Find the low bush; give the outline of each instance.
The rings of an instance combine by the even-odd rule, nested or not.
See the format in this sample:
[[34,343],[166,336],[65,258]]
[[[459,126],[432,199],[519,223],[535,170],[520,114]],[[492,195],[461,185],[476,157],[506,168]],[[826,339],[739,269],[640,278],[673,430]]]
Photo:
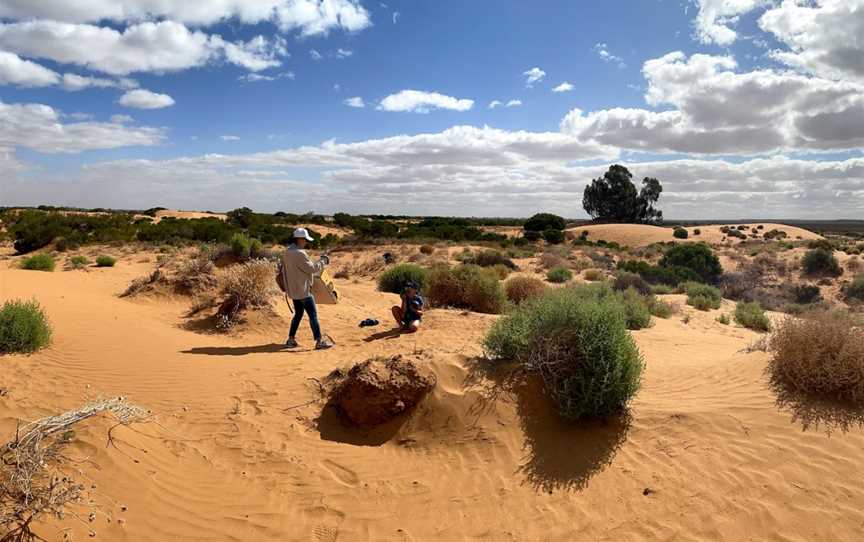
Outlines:
[[594,282],[599,281],[605,280],[605,274],[602,270],[598,269],[587,269],[584,273],[585,280]]
[[651,304],[648,298],[639,294],[635,289],[630,288],[617,293],[624,307],[626,323],[626,327],[631,330],[636,330],[646,328],[651,325]]
[[263,243],[259,239],[251,238],[249,245],[249,258],[260,258],[264,257],[264,250]]
[[499,314],[505,310],[507,303],[507,298],[503,287],[494,271],[469,264],[452,268],[441,266],[432,269],[429,275],[426,291],[427,298],[431,306],[461,308],[488,314]]
[[559,244],[563,243],[565,239],[565,235],[563,231],[556,229],[550,229],[543,230],[543,238],[547,243],[554,244]]
[[792,287],[791,293],[795,303],[800,304],[808,304],[818,302],[821,298],[820,288],[816,285],[803,284]]
[[772,356],[768,368],[772,383],[794,392],[823,396],[828,399],[850,401],[860,404],[864,403],[864,330],[857,326],[852,316],[844,312],[817,311],[805,314],[800,317],[789,317],[776,324],[768,342]]
[[645,297],[649,311],[652,316],[658,317],[664,319],[670,318],[674,311],[672,305],[650,294]]
[[430,245],[422,245],[419,250],[421,254],[428,255],[432,255],[435,251],[435,247]]
[[687,304],[699,310],[708,311],[706,310],[720,308],[722,300],[722,296],[720,290],[715,287],[705,284],[693,282],[684,284],[684,290],[687,295]]
[[687,269],[699,276],[701,282],[716,284],[719,280],[723,271],[719,260],[708,245],[700,242],[677,245],[667,251],[659,263],[660,267],[673,268],[682,268]]
[[508,258],[500,252],[493,250],[485,250],[475,255],[473,263],[482,267],[492,267],[498,265],[502,265],[511,270],[515,270],[517,266]]
[[695,228],[693,231],[693,235],[696,236],[697,236],[701,235],[701,231],[699,228]]
[[565,267],[557,267],[548,271],[546,277],[549,282],[556,283],[564,283],[570,281],[572,278],[573,274],[571,270]]
[[677,238],[678,239],[687,239],[688,237],[688,232],[685,228],[681,227],[675,227],[673,231],[673,237]]
[[770,327],[770,321],[762,308],[758,302],[737,302],[734,314],[735,322],[742,326],[756,331],[765,332],[769,331]]
[[224,330],[230,328],[237,320],[242,311],[249,308],[259,308],[269,305],[269,300],[276,290],[276,286],[274,278],[276,269],[273,263],[262,259],[258,259],[229,267],[221,278],[221,292],[223,300],[217,312],[217,327]]
[[250,258],[251,254],[251,240],[246,234],[237,233],[231,236],[229,244],[234,257],[240,260],[245,260]]
[[667,267],[652,265],[645,261],[631,260],[627,261],[619,262],[618,268],[624,271],[638,274],[646,281],[652,284],[664,284],[670,286],[678,286],[680,283],[688,281],[699,281],[700,277],[696,272],[684,267]]
[[719,315],[716,319],[717,322],[723,325],[729,325],[731,320],[730,319],[729,315],[724,313],[724,314]]
[[566,259],[556,254],[548,252],[544,252],[539,258],[539,262],[541,266],[545,269],[549,270],[558,267],[565,267],[567,263]]
[[665,295],[672,294],[674,290],[671,286],[664,284],[654,284],[650,286],[650,292],[656,295]]
[[29,301],[11,300],[5,302],[0,310],[0,353],[32,353],[50,344],[52,332],[49,321],[39,304],[35,300]]
[[806,275],[815,276],[830,276],[834,277],[842,275],[842,270],[832,252],[823,248],[814,248],[806,253],[802,260],[802,267]]
[[616,277],[613,283],[613,288],[616,290],[626,290],[629,288],[633,288],[643,295],[646,295],[652,293],[652,287],[639,275],[634,273],[624,272],[619,272]]
[[569,419],[610,416],[622,412],[639,389],[644,363],[636,344],[627,331],[624,307],[614,295],[600,297],[581,291],[588,287],[555,289],[532,301],[521,305],[511,314],[495,322],[482,343],[486,352],[491,358],[516,360],[527,369],[542,376],[545,391],[550,395],[562,417]]
[[495,274],[499,280],[504,280],[509,276],[511,272],[510,268],[502,264],[498,264],[487,268]]
[[428,281],[429,271],[422,267],[415,264],[405,263],[407,264],[399,264],[388,269],[381,274],[378,279],[378,291],[400,294],[403,292],[406,283],[413,282],[420,286],[421,291],[424,291]]
[[857,275],[849,284],[844,287],[843,292],[845,299],[849,302],[864,302],[864,275]]
[[99,255],[96,260],[96,267],[113,267],[116,263],[117,259],[109,255]]
[[21,261],[21,268],[27,270],[32,270],[52,272],[55,268],[55,262],[53,257],[49,254],[42,253],[44,254],[37,254],[26,258]]
[[518,305],[524,301],[538,297],[547,290],[546,284],[541,280],[533,277],[519,276],[514,276],[505,282],[504,286],[507,299],[512,303]]
[[84,256],[80,255],[75,255],[77,256],[72,256],[69,260],[69,264],[72,269],[81,269],[85,267],[89,263],[89,259]]

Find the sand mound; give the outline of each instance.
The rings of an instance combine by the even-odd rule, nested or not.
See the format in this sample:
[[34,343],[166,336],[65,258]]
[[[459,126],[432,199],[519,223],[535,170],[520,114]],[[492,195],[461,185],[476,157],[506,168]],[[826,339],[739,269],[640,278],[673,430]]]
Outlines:
[[[589,240],[594,242],[601,240],[618,243],[623,246],[638,247],[660,242],[675,241],[681,241],[673,237],[673,228],[642,224],[590,224],[567,229],[565,233],[569,239],[575,239],[587,231]],[[785,232],[788,240],[801,240],[822,239],[820,235],[798,227],[772,223],[743,224],[746,228],[745,233],[749,234],[752,229],[760,226],[764,228],[757,230],[760,240],[764,233],[775,229]],[[704,241],[710,243],[721,243],[726,235],[720,231],[722,224],[717,224],[686,228],[690,234],[689,241]],[[701,230],[699,235],[694,234],[695,229]],[[743,226],[736,224],[731,227]]]

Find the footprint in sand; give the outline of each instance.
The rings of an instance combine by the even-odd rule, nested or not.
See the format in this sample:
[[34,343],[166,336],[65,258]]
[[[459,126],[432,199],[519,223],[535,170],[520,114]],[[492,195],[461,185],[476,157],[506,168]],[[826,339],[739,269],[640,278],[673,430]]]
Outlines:
[[355,472],[329,459],[326,459],[321,462],[321,466],[328,472],[339,482],[349,487],[356,487],[359,483],[359,478]]
[[325,525],[318,525],[313,529],[314,539],[320,542],[336,542],[339,534],[338,528],[333,527]]

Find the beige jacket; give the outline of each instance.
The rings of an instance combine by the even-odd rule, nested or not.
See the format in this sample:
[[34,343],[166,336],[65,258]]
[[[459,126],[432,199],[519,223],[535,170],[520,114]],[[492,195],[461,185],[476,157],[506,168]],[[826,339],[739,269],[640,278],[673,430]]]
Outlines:
[[284,269],[287,295],[292,299],[297,300],[304,299],[312,296],[312,287],[315,275],[320,275],[324,268],[324,262],[320,261],[313,263],[306,252],[300,249],[296,245],[290,244],[283,254],[282,259]]

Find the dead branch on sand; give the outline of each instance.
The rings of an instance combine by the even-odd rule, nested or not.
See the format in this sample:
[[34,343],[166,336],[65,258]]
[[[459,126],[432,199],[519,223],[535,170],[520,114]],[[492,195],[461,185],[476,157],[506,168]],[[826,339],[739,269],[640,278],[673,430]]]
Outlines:
[[111,413],[119,425],[127,425],[144,420],[150,416],[149,412],[120,397],[89,403],[77,409],[40,419],[18,427],[13,438],[0,449],[0,524],[6,532],[0,538],[0,542],[31,542],[43,539],[32,531],[32,523],[42,517],[55,517],[62,520],[68,504],[82,503],[85,486],[63,470],[64,465],[70,461],[63,453],[63,449],[71,440],[73,434],[71,428],[82,421],[104,413]]

